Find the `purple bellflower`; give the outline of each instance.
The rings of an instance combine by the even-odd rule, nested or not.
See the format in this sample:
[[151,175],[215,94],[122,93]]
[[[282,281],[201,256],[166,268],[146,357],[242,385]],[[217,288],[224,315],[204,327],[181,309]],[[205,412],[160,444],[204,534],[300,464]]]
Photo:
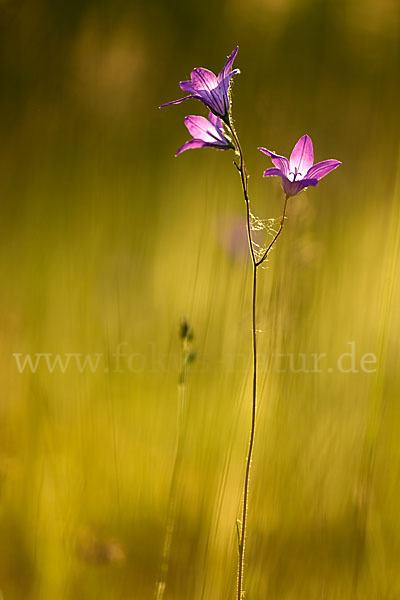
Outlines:
[[316,186],[320,180],[331,171],[339,166],[342,162],[332,159],[313,164],[314,158],[312,141],[308,135],[303,135],[296,144],[292,152],[289,160],[285,157],[276,154],[264,148],[257,148],[270,157],[275,167],[267,169],[264,173],[264,177],[271,176],[280,176],[282,179],[282,183],[284,191],[287,196],[295,196],[301,191],[309,186]]
[[212,113],[210,112],[207,120],[205,117],[192,115],[185,117],[184,122],[189,132],[194,139],[188,141],[177,150],[176,156],[188,149],[192,149],[206,147],[210,147],[222,150],[234,149],[232,142],[226,135],[223,129],[223,121]]
[[209,70],[204,68],[195,68],[191,73],[191,80],[179,82],[181,89],[185,92],[189,92],[189,95],[177,100],[162,105],[160,108],[171,105],[180,103],[187,99],[194,98],[204,103],[213,114],[227,122],[229,121],[229,93],[230,81],[233,75],[240,73],[239,69],[231,70],[234,61],[238,51],[238,47],[236,47],[228,58],[223,69],[217,76]]

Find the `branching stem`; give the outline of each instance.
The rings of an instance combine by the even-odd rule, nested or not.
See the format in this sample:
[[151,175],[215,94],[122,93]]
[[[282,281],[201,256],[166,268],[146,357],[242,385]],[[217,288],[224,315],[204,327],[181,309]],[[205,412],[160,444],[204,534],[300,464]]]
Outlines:
[[239,165],[234,163],[239,173],[246,207],[246,213],[247,231],[250,254],[252,262],[252,354],[253,364],[252,387],[252,408],[249,443],[246,460],[245,475],[243,489],[242,511],[240,532],[238,527],[238,564],[237,587],[237,600],[243,600],[244,596],[243,584],[244,574],[245,547],[249,498],[249,487],[251,466],[254,447],[256,424],[257,396],[257,338],[256,315],[257,283],[257,268],[266,260],[268,255],[281,233],[284,226],[288,199],[287,194],[285,197],[284,205],[279,228],[274,237],[264,252],[261,258],[257,260],[255,252],[252,238],[250,202],[248,192],[248,176],[245,164],[242,149],[235,129],[230,119],[228,126],[232,134],[233,139],[239,159]]

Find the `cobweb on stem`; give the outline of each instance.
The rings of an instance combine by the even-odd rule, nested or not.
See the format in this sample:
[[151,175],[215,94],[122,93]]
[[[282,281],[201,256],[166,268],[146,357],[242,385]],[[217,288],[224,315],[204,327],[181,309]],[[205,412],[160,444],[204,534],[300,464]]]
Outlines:
[[253,247],[256,259],[257,260],[261,259],[269,243],[275,236],[279,228],[280,222],[280,218],[261,219],[250,213],[250,226],[252,231],[259,232],[265,232],[268,237],[264,241],[262,245],[253,240]]

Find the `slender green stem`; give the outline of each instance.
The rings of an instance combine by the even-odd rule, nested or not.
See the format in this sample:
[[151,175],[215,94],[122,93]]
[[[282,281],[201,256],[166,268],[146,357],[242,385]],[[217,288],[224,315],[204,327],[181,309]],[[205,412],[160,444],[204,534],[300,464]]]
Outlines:
[[246,206],[246,213],[247,231],[249,247],[253,270],[252,285],[252,360],[253,364],[252,387],[252,408],[249,443],[246,461],[242,506],[241,527],[239,534],[237,589],[237,600],[242,600],[244,596],[243,586],[245,555],[245,547],[247,528],[247,522],[249,498],[249,487],[251,466],[254,448],[256,425],[257,395],[257,337],[256,314],[257,282],[257,269],[266,259],[269,253],[282,231],[286,215],[288,196],[286,195],[282,214],[278,231],[266,249],[261,258],[257,260],[254,249],[251,230],[251,217],[250,204],[248,192],[248,178],[242,150],[237,134],[232,123],[230,121],[228,125],[232,135],[240,161],[239,165],[235,164],[240,175],[243,193]]
[[243,192],[246,205],[246,211],[247,231],[253,270],[252,287],[252,334],[253,372],[252,395],[252,410],[249,445],[247,454],[243,494],[241,526],[239,541],[237,587],[237,600],[242,600],[243,594],[243,584],[246,532],[248,507],[250,473],[254,446],[256,422],[257,392],[257,357],[256,312],[257,274],[257,262],[252,241],[251,228],[251,218],[250,205],[248,193],[248,178],[244,160],[243,154],[239,140],[233,125],[229,125],[230,129],[238,151],[240,160],[240,165],[236,165],[240,174]]
[[252,295],[252,337],[253,359],[253,373],[252,396],[252,412],[249,444],[246,462],[245,477],[244,481],[241,529],[239,548],[238,577],[237,586],[237,596],[238,600],[242,600],[243,594],[243,580],[246,534],[249,492],[250,472],[254,447],[256,423],[257,393],[257,346],[256,313],[257,274],[257,266],[253,262]]
[[243,154],[239,139],[232,123],[230,123],[229,126],[230,131],[231,131],[236,148],[239,155],[240,163],[238,166],[235,162],[235,165],[239,172],[245,201],[246,205],[246,211],[247,231],[249,246],[250,253],[252,260],[253,266],[257,266],[257,261],[255,256],[254,249],[252,241],[251,228],[251,218],[250,203],[248,193],[248,177]]

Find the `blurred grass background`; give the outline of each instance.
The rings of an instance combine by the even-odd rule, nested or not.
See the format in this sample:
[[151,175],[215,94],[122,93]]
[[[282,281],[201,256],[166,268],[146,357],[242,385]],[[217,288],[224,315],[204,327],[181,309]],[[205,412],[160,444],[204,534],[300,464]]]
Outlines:
[[[0,597],[6,600],[105,599],[144,600],[152,597],[160,565],[177,436],[177,385],[180,366],[179,321],[186,316],[194,328],[197,357],[188,376],[185,440],[177,490],[177,510],[165,599],[231,600],[236,578],[235,520],[239,509],[250,414],[250,358],[249,263],[243,238],[244,206],[231,154],[206,150],[187,153],[175,160],[174,152],[188,137],[182,117],[203,111],[197,102],[159,111],[158,105],[181,96],[178,84],[197,65],[219,71],[234,46],[240,45],[233,94],[235,122],[247,156],[254,213],[262,218],[279,217],[281,207],[279,181],[262,181],[265,158],[255,150],[261,144],[286,155],[304,132],[313,137],[316,159],[337,158],[344,164],[319,186],[290,201],[288,225],[260,279],[259,310],[261,364],[259,421],[252,477],[247,553],[246,589],[250,600],[361,598],[394,600],[400,598],[400,488],[399,229],[400,225],[399,100],[399,6],[394,0],[229,0],[223,2],[162,2],[1,0],[0,98],[1,276],[0,317]],[[12,353],[63,353],[104,354],[97,373],[75,369],[19,373]],[[274,351],[295,356],[327,353],[322,373],[276,372],[271,357]],[[327,371],[354,340],[358,365],[366,352],[378,357],[377,373]],[[117,346],[133,359],[121,358],[122,372],[114,372]]]

